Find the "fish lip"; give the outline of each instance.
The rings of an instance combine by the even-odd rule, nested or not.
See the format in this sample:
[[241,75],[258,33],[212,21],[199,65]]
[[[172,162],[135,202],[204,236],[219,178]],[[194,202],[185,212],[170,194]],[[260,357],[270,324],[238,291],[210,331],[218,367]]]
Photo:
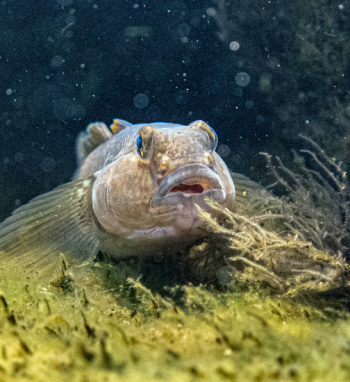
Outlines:
[[[159,186],[158,191],[151,204],[152,207],[160,207],[166,205],[183,205],[186,199],[194,203],[201,201],[206,197],[208,197],[217,201],[224,200],[226,196],[223,185],[219,176],[215,172],[205,165],[196,163],[192,163],[180,167],[163,179]],[[202,182],[210,183],[211,187],[207,190],[200,193],[187,193],[179,191],[173,192],[169,191],[181,183],[192,183],[197,181],[199,184]]]

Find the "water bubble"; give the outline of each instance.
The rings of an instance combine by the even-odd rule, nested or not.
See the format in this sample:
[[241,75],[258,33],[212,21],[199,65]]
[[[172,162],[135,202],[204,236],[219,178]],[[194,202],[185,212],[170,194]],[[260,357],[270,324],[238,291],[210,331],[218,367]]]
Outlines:
[[59,55],[57,55],[53,57],[51,61],[51,66],[56,67],[61,67],[65,61],[63,57]]
[[241,72],[236,75],[235,80],[237,84],[238,85],[243,87],[248,85],[250,81],[250,77],[247,73],[243,72]]
[[229,46],[230,50],[235,51],[236,51],[240,48],[240,44],[236,41],[231,41],[233,42],[230,42]]
[[56,165],[55,161],[51,158],[47,157],[45,157],[42,162],[41,166],[44,172],[48,172],[46,173],[52,172]]
[[241,155],[237,154],[233,155],[232,158],[231,163],[236,163],[234,164],[239,166],[241,164],[242,160],[242,159]]
[[230,149],[227,145],[223,144],[218,146],[217,150],[216,150],[219,155],[224,158],[225,157],[227,157],[230,153],[231,150]]
[[191,28],[187,23],[183,23],[179,25],[177,29],[178,32],[181,37],[184,37],[189,35]]
[[254,106],[254,102],[250,100],[249,100],[245,102],[245,106],[249,109],[252,109]]
[[153,122],[154,121],[158,121],[160,117],[160,111],[159,107],[155,106],[151,106],[146,112],[147,119]]
[[140,93],[135,96],[133,101],[136,108],[141,109],[145,108],[148,104],[149,102],[149,98],[146,94]]
[[256,123],[258,124],[263,123],[265,119],[262,115],[258,115],[256,119]]

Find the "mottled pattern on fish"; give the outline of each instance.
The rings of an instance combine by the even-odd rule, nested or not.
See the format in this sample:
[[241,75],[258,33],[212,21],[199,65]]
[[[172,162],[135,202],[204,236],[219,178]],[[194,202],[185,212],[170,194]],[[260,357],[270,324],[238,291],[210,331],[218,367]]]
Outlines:
[[64,254],[70,266],[82,271],[91,264],[100,249],[111,257],[146,256],[160,252],[169,255],[188,246],[206,234],[205,225],[198,216],[197,205],[209,211],[218,219],[222,218],[219,213],[212,212],[205,201],[207,197],[215,200],[225,207],[233,209],[235,198],[235,189],[229,172],[223,161],[215,151],[217,144],[217,137],[213,129],[201,120],[187,126],[163,123],[155,123],[134,125],[117,119],[111,127],[114,134],[102,123],[91,124],[79,137],[77,143],[77,156],[79,167],[72,182],[66,184],[49,193],[39,196],[17,210],[0,225],[0,258],[6,266],[21,266],[28,272],[34,271],[44,275],[53,271],[57,266],[60,253]]

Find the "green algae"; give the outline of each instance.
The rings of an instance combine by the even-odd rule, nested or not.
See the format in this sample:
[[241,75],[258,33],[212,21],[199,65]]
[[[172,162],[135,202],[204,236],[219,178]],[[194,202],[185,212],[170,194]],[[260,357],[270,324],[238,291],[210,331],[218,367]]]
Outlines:
[[[304,300],[286,295],[272,295],[267,290],[250,288],[247,292],[220,292],[214,288],[193,285],[168,287],[167,297],[156,293],[142,284],[141,280],[127,278],[107,265],[93,268],[80,283],[72,281],[71,288],[63,288],[56,282],[56,286],[40,283],[32,276],[10,272],[5,268],[1,269],[0,288],[0,380],[44,381],[51,380],[90,381],[138,381],[157,380],[172,381],[215,380],[258,381],[276,380],[283,381],[346,381],[350,379],[350,318],[343,305],[333,306],[325,300],[324,305],[316,307],[309,303],[310,299],[305,295]],[[317,294],[317,300],[323,299]]]

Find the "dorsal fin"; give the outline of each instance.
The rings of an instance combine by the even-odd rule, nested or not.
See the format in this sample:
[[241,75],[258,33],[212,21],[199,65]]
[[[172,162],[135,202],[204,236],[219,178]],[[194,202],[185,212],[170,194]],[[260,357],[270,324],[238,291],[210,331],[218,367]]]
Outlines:
[[110,128],[113,134],[116,134],[127,127],[131,125],[132,124],[124,120],[120,119],[114,119],[113,122],[114,123],[110,125]]
[[78,169],[82,165],[87,156],[94,150],[114,135],[112,133],[104,123],[100,122],[96,122],[88,125],[85,131],[81,132],[78,136],[76,143],[76,153]]

